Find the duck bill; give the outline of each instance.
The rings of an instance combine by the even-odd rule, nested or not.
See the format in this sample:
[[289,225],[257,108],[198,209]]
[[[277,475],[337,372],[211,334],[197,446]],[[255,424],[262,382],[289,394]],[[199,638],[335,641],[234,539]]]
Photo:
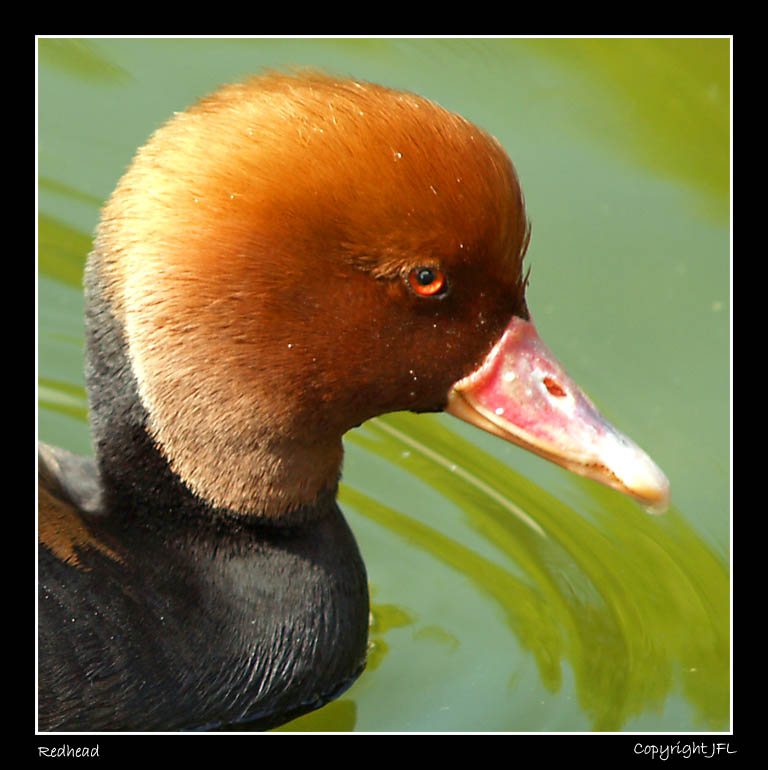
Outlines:
[[446,411],[484,430],[516,444],[576,473],[595,480],[629,495],[653,513],[663,513],[669,502],[669,484],[664,474],[645,452],[610,424],[581,390],[567,375],[561,365],[540,338],[532,321],[514,317],[501,338],[477,370],[455,384],[450,391]]

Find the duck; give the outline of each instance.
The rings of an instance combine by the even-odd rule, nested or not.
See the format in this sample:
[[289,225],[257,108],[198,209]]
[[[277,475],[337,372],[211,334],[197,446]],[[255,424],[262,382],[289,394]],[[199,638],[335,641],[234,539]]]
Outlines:
[[605,420],[539,337],[525,300],[529,274],[523,264],[531,233],[517,171],[499,141],[470,121],[415,93],[313,70],[262,73],[222,87],[162,124],[137,153],[103,209],[84,272],[87,386],[93,458],[38,443],[38,729],[42,731],[158,731],[209,730],[239,724],[266,731],[322,706],[346,691],[365,669],[370,611],[366,569],[353,533],[336,501],[346,432],[372,418],[395,411],[444,412],[627,495],[654,512],[667,508],[670,483],[647,454]]

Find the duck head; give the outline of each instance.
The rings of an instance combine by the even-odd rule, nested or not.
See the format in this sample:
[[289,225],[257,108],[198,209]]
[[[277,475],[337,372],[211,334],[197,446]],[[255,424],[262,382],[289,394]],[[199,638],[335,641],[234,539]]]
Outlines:
[[195,495],[216,508],[279,520],[338,484],[344,432],[373,416],[397,410],[450,412],[571,469],[626,492],[647,506],[666,506],[668,482],[646,454],[605,422],[539,339],[526,305],[523,260],[530,233],[515,168],[497,141],[467,121],[421,97],[375,85],[313,74],[270,74],[222,89],[164,124],[137,155],[105,209],[87,270],[119,331],[150,437],[180,480]]

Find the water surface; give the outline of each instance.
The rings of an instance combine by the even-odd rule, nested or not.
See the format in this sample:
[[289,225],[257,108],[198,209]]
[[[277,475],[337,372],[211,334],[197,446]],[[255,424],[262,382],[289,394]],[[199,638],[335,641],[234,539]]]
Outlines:
[[216,39],[54,39],[39,43],[39,187],[38,320],[39,438],[84,453],[90,452],[83,378],[82,269],[101,205],[137,149],[162,121],[219,85],[272,66],[309,65],[419,92],[481,125],[502,142],[519,170],[533,227],[529,304],[542,336],[605,414],[650,453],[671,479],[673,507],[664,517],[650,517],[627,499],[443,415],[389,415],[348,433],[341,501],[368,565],[373,605],[370,664],[365,674],[340,700],[281,729],[349,731],[702,731],[729,729],[729,332],[729,40]]

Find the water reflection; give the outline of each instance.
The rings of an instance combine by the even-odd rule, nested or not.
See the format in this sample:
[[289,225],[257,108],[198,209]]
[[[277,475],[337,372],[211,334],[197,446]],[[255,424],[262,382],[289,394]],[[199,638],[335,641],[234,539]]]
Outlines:
[[581,88],[562,96],[581,107],[573,113],[593,138],[635,157],[644,171],[650,166],[666,176],[678,179],[701,190],[717,201],[706,210],[722,222],[728,222],[729,180],[730,40],[715,38],[692,40],[683,45],[676,39],[580,39],[531,39],[519,42],[537,55],[582,76],[569,84],[581,83]]
[[[729,604],[727,567],[673,509],[663,518],[650,517],[631,502],[594,484],[584,483],[593,495],[595,522],[591,522],[503,464],[423,415],[395,414],[368,423],[368,430],[351,433],[347,439],[415,474],[433,460],[414,451],[415,442],[395,440],[388,424],[441,455],[447,463],[462,469],[462,474],[430,473],[430,479],[441,494],[461,507],[470,526],[506,553],[523,574],[522,578],[414,518],[345,485],[340,496],[341,503],[396,533],[469,578],[478,590],[492,597],[504,611],[510,629],[535,660],[543,686],[552,693],[561,688],[563,660],[568,662],[574,673],[580,707],[589,718],[593,731],[621,730],[631,717],[662,709],[666,698],[680,691],[693,707],[701,730],[725,729],[729,720]],[[544,532],[544,536],[491,497],[478,493],[478,483],[492,485],[502,496],[516,500]]]
[[[546,301],[563,319],[574,296],[579,320],[594,312],[597,343],[590,349],[584,326],[574,323],[574,350],[611,375],[602,385],[609,404],[621,403],[613,392],[637,393],[631,367],[617,365],[603,331],[608,318],[616,338],[635,351],[637,369],[657,373],[643,384],[642,421],[650,403],[660,427],[653,439],[678,465],[668,464],[687,515],[701,530],[723,532],[727,498],[727,469],[713,483],[713,472],[727,466],[727,383],[727,321],[712,318],[713,302],[727,296],[727,234],[688,217],[686,200],[661,196],[654,177],[671,178],[713,200],[716,223],[728,215],[728,41],[452,40],[219,40],[57,40],[40,41],[40,149],[39,301],[40,437],[74,450],[89,451],[82,384],[82,268],[101,200],[89,192],[106,196],[139,142],[175,108],[219,83],[268,66],[308,63],[420,90],[473,118],[502,138],[524,175],[535,218],[535,288],[546,287]],[[499,678],[518,684],[509,694],[510,709],[533,707],[521,685],[537,677],[545,691],[562,694],[558,703],[542,705],[536,717],[563,708],[571,687],[592,729],[631,728],[633,715],[657,712],[674,698],[686,698],[699,722],[675,714],[647,722],[655,729],[723,729],[728,723],[728,572],[723,563],[675,510],[655,520],[611,491],[574,478],[570,507],[426,416],[393,415],[346,436],[372,457],[397,465],[416,489],[423,481],[456,506],[465,518],[464,534],[474,534],[504,558],[491,560],[462,534],[446,535],[414,517],[414,508],[373,492],[359,474],[347,473],[341,504],[379,531],[394,533],[467,580],[501,609],[508,628],[536,666],[513,663]],[[375,688],[375,676],[409,633],[428,652],[414,666],[438,652],[454,659],[462,655],[460,638],[390,594],[380,599],[373,587],[370,672],[344,697],[285,729],[352,730],[359,712],[393,711],[385,688]],[[562,171],[598,157],[573,184]],[[560,273],[569,259],[580,259],[582,273]],[[679,372],[680,389],[672,390],[665,371]],[[563,719],[564,729],[580,729],[578,714]],[[604,266],[618,263],[613,284]],[[620,202],[599,216],[598,205]]]

